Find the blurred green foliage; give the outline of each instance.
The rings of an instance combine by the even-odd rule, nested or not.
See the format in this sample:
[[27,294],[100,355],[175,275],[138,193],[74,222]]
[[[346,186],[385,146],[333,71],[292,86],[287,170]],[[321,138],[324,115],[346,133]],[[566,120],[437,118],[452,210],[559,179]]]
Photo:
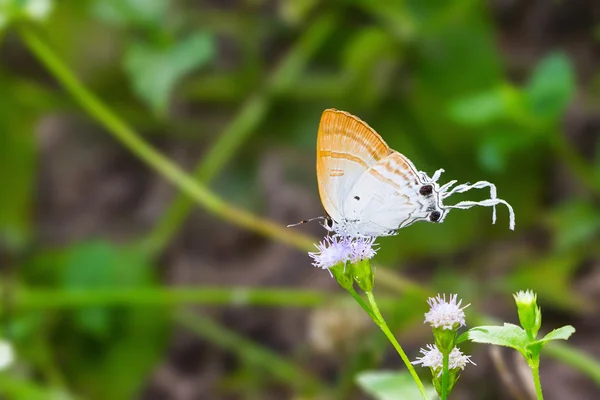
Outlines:
[[[517,216],[517,233],[508,232],[507,212],[498,206],[498,224],[491,225],[491,209],[454,210],[442,225],[418,224],[382,240],[377,262],[401,272],[422,264],[434,290],[457,292],[474,305],[491,291],[504,294],[528,287],[538,292],[543,305],[573,315],[586,315],[596,310],[572,284],[586,262],[596,257],[600,225],[600,157],[588,160],[567,139],[562,122],[578,88],[575,64],[564,50],[550,51],[530,66],[522,83],[511,77],[496,43],[498,29],[485,2],[420,0],[381,2],[349,0],[331,2],[284,0],[268,7],[263,0],[244,0],[231,7],[211,2],[152,0],[0,0],[3,49],[0,78],[4,101],[0,102],[0,294],[11,300],[0,304],[1,333],[16,345],[19,367],[0,374],[0,393],[15,399],[50,398],[121,399],[136,398],[167,351],[169,331],[176,323],[169,307],[136,306],[136,293],[164,290],[156,271],[162,260],[157,258],[173,240],[192,206],[184,197],[158,218],[155,230],[120,244],[110,237],[81,237],[64,242],[50,240],[39,231],[44,216],[38,214],[44,164],[39,130],[49,116],[75,115],[82,120],[84,108],[65,93],[30,56],[21,31],[29,27],[40,34],[93,92],[148,139],[171,141],[207,148],[197,178],[229,201],[262,215],[270,214],[261,188],[258,166],[268,152],[282,154],[286,181],[301,184],[318,205],[313,165],[316,130],[322,109],[332,107],[347,110],[369,122],[387,142],[429,173],[444,167],[443,180],[475,181],[485,179],[496,183],[500,196],[512,204]],[[223,390],[259,399],[275,381],[298,393],[337,390],[283,363],[280,371],[266,367],[267,377],[252,368],[284,356],[259,348],[244,352],[249,343],[216,324],[190,324],[195,332],[246,360],[222,381]],[[403,296],[386,309],[399,333],[420,320],[426,303],[419,303],[427,292],[406,284]],[[55,295],[90,292],[89,303],[45,311],[42,303],[19,308],[20,294],[39,289],[52,290]],[[358,349],[348,374],[375,367],[387,346],[383,341],[376,349]],[[114,290],[127,294],[121,306],[106,306],[93,294],[98,290]],[[505,246],[510,268],[495,271],[494,244]],[[362,375],[358,382],[370,393],[381,393],[388,385]],[[564,170],[576,189],[556,189],[556,167]],[[494,282],[480,281],[490,267]],[[211,282],[193,282],[201,292]],[[342,371],[340,393],[348,391]],[[306,257],[307,276],[312,272]],[[294,356],[299,365],[307,360]]]

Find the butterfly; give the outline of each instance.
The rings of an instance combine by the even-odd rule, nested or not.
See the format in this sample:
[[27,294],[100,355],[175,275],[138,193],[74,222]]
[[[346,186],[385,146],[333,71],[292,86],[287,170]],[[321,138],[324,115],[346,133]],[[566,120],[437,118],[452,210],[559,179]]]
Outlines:
[[[322,113],[317,138],[317,175],[320,198],[328,217],[316,217],[325,221],[321,224],[328,230],[342,236],[353,237],[374,237],[396,235],[398,230],[419,221],[442,223],[451,209],[466,209],[476,206],[491,206],[493,210],[493,224],[496,220],[496,205],[503,204],[508,207],[510,215],[510,229],[514,230],[515,222],[514,211],[506,201],[497,198],[495,185],[486,181],[455,186],[456,179],[441,186],[437,182],[444,170],[439,168],[430,178],[425,172],[419,171],[407,157],[389,147],[378,133],[366,123],[352,114],[334,109],[327,109]],[[490,188],[490,198],[482,201],[463,201],[451,206],[444,205],[443,201],[454,194],[482,188]]]

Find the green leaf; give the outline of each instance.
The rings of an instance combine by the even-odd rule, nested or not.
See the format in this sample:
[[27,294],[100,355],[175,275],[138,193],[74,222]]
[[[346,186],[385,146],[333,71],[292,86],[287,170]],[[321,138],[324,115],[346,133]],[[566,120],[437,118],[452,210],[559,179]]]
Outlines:
[[[378,400],[416,399],[422,398],[419,390],[410,374],[406,372],[382,371],[367,371],[359,374],[356,379],[358,385],[366,392]],[[431,385],[426,385],[426,391],[429,399],[439,399],[434,389]]]
[[392,53],[393,47],[393,41],[384,30],[374,27],[357,31],[352,37],[347,40],[347,44],[344,50],[344,71],[348,71],[353,75],[358,75],[373,68],[374,65],[381,61],[381,58]]
[[136,42],[130,45],[125,56],[125,68],[130,77],[134,89],[141,98],[150,105],[153,110],[160,115],[165,114],[169,99],[175,85],[186,74],[204,65],[211,60],[214,54],[214,46],[212,36],[205,32],[198,32],[178,42],[166,45],[156,45],[145,42]]
[[[132,398],[141,388],[148,374],[163,353],[168,323],[166,309],[158,308],[104,307],[83,307],[70,313],[72,318],[66,319],[60,330],[60,338],[56,340],[56,348],[61,350],[61,355],[65,360],[65,373],[74,382],[75,388],[86,398]],[[111,288],[151,287],[155,285],[154,271],[142,246],[117,246],[105,241],[91,241],[74,245],[66,251],[62,281],[66,291],[81,291],[95,297],[94,289]],[[94,350],[89,351],[91,342]]]
[[600,214],[598,207],[583,199],[572,199],[553,210],[548,219],[549,226],[554,233],[554,248],[560,252],[572,250],[585,245],[600,232]]
[[468,331],[469,339],[474,342],[510,347],[522,353],[527,358],[527,346],[530,342],[525,331],[520,327],[513,324],[506,323],[502,326],[482,326],[473,328]]
[[96,0],[92,6],[92,12],[97,18],[116,25],[125,26],[136,26],[160,28],[169,8],[169,0]]
[[575,84],[573,68],[567,56],[563,53],[552,53],[543,59],[535,69],[526,88],[526,94],[531,112],[537,117],[543,119],[556,119],[560,117],[572,98],[575,90]]
[[492,122],[502,117],[505,112],[505,102],[500,90],[495,89],[463,97],[451,103],[449,109],[449,115],[455,121],[466,125],[479,126]]
[[0,29],[3,28],[12,21],[22,20],[41,21],[45,20],[52,10],[53,6],[53,0],[4,0],[0,2]]
[[[119,248],[107,242],[101,241],[79,243],[69,248],[65,256],[65,267],[62,279],[62,283],[66,290],[76,290],[100,288],[143,286],[151,281],[151,272],[146,259],[145,254],[135,248]],[[108,335],[111,327],[110,310],[105,308],[90,308],[75,312],[75,319],[83,330],[95,336],[104,337]]]
[[539,343],[545,343],[552,340],[568,340],[571,335],[575,332],[575,327],[568,325],[554,330],[549,333],[541,339],[536,342]]

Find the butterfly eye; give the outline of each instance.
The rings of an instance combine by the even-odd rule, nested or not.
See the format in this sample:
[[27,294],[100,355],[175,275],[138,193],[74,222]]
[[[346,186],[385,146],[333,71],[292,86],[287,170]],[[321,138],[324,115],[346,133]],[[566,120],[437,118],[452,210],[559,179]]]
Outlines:
[[333,220],[331,218],[327,217],[325,220],[325,223],[328,228],[333,228]]
[[437,222],[440,218],[441,217],[441,213],[437,211],[433,211],[429,216],[429,220],[432,222]]
[[432,185],[425,185],[420,188],[419,193],[424,196],[428,196],[432,194],[433,189]]

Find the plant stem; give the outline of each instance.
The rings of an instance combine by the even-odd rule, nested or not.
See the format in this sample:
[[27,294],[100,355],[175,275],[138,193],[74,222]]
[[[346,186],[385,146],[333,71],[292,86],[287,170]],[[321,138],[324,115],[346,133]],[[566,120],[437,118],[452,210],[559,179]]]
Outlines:
[[444,353],[443,356],[442,382],[442,391],[441,398],[442,400],[446,400],[448,395],[449,377],[449,353]]
[[531,365],[533,379],[537,397],[538,400],[543,400],[543,395],[542,390],[539,373],[539,366],[540,362],[539,357],[539,353],[535,358],[533,367]]
[[422,383],[409,359],[389,328],[378,308],[373,292],[366,292],[367,297],[371,306],[375,318],[373,318],[374,322],[379,326],[398,353],[415,381],[424,399],[428,400],[427,394],[423,384]]
[[370,317],[375,321],[376,317],[373,313],[373,312],[369,307],[362,299],[359,294],[358,294],[354,288],[349,288],[351,289],[347,289],[348,291],[359,305],[362,307],[365,312],[367,312]]
[[[319,291],[287,288],[283,289],[240,287],[212,287],[199,286],[183,288],[164,288],[160,287],[144,288],[102,288],[70,290],[52,289],[34,289],[21,287],[13,289],[7,302],[12,310],[79,309],[89,307],[121,306],[126,307],[166,307],[190,304],[201,305],[206,305],[272,307],[286,307],[313,308],[329,303],[347,299],[346,295],[334,294]],[[370,316],[372,312],[355,291],[353,297]],[[386,308],[390,308],[397,302],[392,298],[387,298],[380,302]],[[5,289],[0,285],[0,293]]]
[[224,219],[270,237],[277,237],[283,242],[302,248],[307,248],[313,246],[310,238],[287,229],[278,224],[260,218],[228,204],[199,183],[146,142],[81,83],[67,66],[61,61],[50,47],[34,32],[32,27],[24,25],[21,29],[21,36],[29,48],[54,76],[71,94],[88,113],[98,120],[114,137],[120,141],[136,155],[181,190],[210,212]]
[[153,307],[164,307],[188,304],[244,306],[278,306],[310,308],[319,306],[340,296],[335,296],[322,292],[308,290],[286,289],[277,289],[242,287],[200,287],[178,288],[158,288],[121,288],[65,290],[31,289],[23,288],[15,289],[12,295],[11,307],[17,310],[43,310],[56,308],[75,309],[87,307],[108,306]]

